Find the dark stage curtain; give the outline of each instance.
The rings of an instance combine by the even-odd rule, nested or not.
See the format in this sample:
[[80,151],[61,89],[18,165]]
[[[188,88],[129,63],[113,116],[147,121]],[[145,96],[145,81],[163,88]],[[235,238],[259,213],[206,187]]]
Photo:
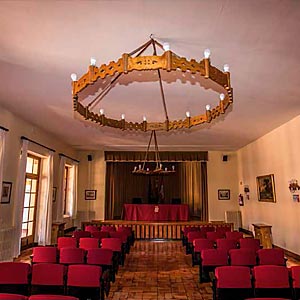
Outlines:
[[[206,162],[193,161],[189,162],[180,162],[182,163],[172,162],[164,163],[164,167],[171,169],[174,164],[177,173],[166,176],[145,176],[132,174],[132,171],[137,164],[133,162],[106,162],[106,188],[105,219],[117,219],[121,217],[123,205],[125,203],[132,203],[132,198],[141,198],[143,203],[171,203],[172,199],[176,198],[180,198],[182,203],[188,204],[190,208],[190,217],[203,221],[208,221],[207,175]],[[148,163],[147,167],[154,169],[154,164]]]

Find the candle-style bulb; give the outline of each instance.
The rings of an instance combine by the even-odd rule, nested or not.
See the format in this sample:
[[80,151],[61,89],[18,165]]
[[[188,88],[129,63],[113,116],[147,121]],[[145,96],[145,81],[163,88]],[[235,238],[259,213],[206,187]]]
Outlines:
[[189,118],[190,116],[190,112],[188,110],[186,113],[186,117]]
[[208,112],[211,108],[209,104],[206,105],[206,109]]
[[74,73],[72,73],[71,76],[72,81],[77,81],[77,75]]
[[92,66],[96,66],[96,59],[93,57],[91,57],[90,60],[90,65]]
[[104,109],[100,109],[99,113],[100,111],[100,115],[104,115]]
[[169,51],[170,50],[170,46],[169,43],[165,42],[164,44],[163,42],[163,47],[164,51]]
[[209,58],[211,53],[210,50],[211,49],[205,49],[204,52],[204,56],[207,60]]
[[222,92],[219,96],[221,101],[223,101],[225,98],[225,96]]
[[146,122],[147,120],[146,116],[143,116],[143,121]]
[[224,64],[223,68],[224,72],[229,72],[229,65],[228,64]]
[[125,118],[125,114],[121,114],[121,119],[124,120]]

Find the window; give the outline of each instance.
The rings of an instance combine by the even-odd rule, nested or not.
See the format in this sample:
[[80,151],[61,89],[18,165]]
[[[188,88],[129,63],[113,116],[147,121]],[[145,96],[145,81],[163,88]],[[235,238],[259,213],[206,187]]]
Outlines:
[[39,180],[40,164],[40,158],[32,155],[28,155],[27,158],[26,166],[25,189],[23,209],[22,230],[22,236],[21,234],[22,242],[22,246],[31,245],[33,242],[35,230],[35,222],[36,212],[38,193]]

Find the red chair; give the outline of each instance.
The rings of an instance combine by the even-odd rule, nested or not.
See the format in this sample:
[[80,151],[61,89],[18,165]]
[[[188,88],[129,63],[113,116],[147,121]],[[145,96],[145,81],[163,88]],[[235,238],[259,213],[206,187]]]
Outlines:
[[62,248],[60,251],[59,263],[62,264],[66,265],[77,264],[84,264],[85,262],[85,250],[80,248]]
[[225,225],[223,226],[216,226],[216,227],[215,231],[218,232],[222,233],[225,237],[226,232],[231,232],[232,228],[231,230],[231,225]]
[[114,282],[115,280],[115,273],[113,259],[113,251],[109,249],[104,249],[100,248],[98,249],[89,249],[87,252],[87,264],[93,265],[97,265],[101,266],[102,270],[103,287],[104,287],[107,296],[108,296],[110,289],[110,281]]
[[290,286],[288,269],[284,266],[268,265],[261,265],[253,267],[254,288],[255,292],[255,296],[260,297],[275,297],[288,298],[292,298],[292,290]]
[[186,246],[187,240],[187,235],[189,232],[196,231],[200,231],[200,227],[190,226],[185,226],[183,230],[182,231],[182,242],[183,246]]
[[104,299],[104,291],[101,282],[102,270],[100,266],[86,265],[70,265],[68,268],[67,287],[67,291],[68,295],[74,296],[80,299],[88,299],[97,300]]
[[126,232],[126,234],[127,234],[130,245],[133,245],[134,244],[135,236],[134,238],[134,233],[131,227],[125,226],[120,226],[117,231],[120,232]]
[[80,238],[79,241],[79,248],[86,250],[94,248],[98,248],[100,247],[100,243],[98,238],[86,237],[84,238]]
[[77,246],[77,239],[73,237],[58,237],[57,242],[57,247],[58,249],[65,248],[76,248]]
[[218,266],[223,266],[228,265],[228,255],[226,250],[222,249],[205,249],[201,251],[201,263],[199,266],[199,282],[204,282],[209,281],[209,275],[208,277],[209,272],[212,272]]
[[248,297],[253,297],[253,292],[251,278],[250,268],[242,266],[223,266],[215,268],[215,280],[213,281],[213,285],[214,299],[219,300],[232,300],[230,299],[238,300],[242,300]]
[[58,259],[58,250],[56,247],[46,246],[38,246],[40,247],[35,247],[33,248],[32,263],[57,263]]
[[29,264],[20,262],[2,262],[0,265],[0,293],[10,293],[15,294],[28,295],[29,283],[29,275],[31,272],[31,267]]
[[233,249],[229,250],[229,257],[230,265],[235,266],[245,266],[252,267],[256,265],[257,261],[256,257],[256,253],[253,249],[247,248],[243,248],[239,249]]
[[125,254],[122,247],[122,243],[121,239],[117,238],[104,238],[103,240],[102,238],[102,243],[101,247],[106,249],[110,249],[114,252],[114,256],[118,263],[124,266],[125,256]]
[[29,300],[79,300],[79,298],[70,296],[54,295],[33,295],[29,297]]
[[96,232],[100,230],[100,227],[99,227],[95,225],[86,225],[84,229],[84,231],[87,231],[91,233],[92,234],[94,232]]
[[234,231],[228,231],[226,232],[225,233],[225,238],[228,239],[235,240],[237,243],[242,237],[243,239],[243,234],[242,232]]
[[214,248],[214,244],[213,241],[206,239],[200,238],[202,239],[194,239],[193,244],[192,261],[192,265],[199,265],[200,263],[201,251],[205,249],[212,249]]
[[31,294],[55,294],[62,295],[65,293],[64,288],[65,284],[64,279],[66,274],[66,270],[65,266],[58,264],[52,264],[45,263],[41,264],[34,264],[32,268],[31,290]]
[[87,237],[91,237],[91,232],[87,231],[76,230],[75,232],[74,230],[72,237],[76,238],[78,240],[81,238]]
[[4,293],[0,293],[0,299],[3,300],[28,300],[28,297],[24,296],[25,295],[12,294]]
[[300,266],[292,266],[290,269],[290,273],[292,281],[292,286],[294,293],[295,300],[296,299],[300,299]]
[[284,266],[286,265],[286,261],[284,255],[284,251],[281,249],[277,248],[274,248],[270,249],[261,249],[257,251],[258,260],[258,264],[261,265],[279,265]]
[[187,237],[186,250],[186,254],[191,254],[193,251],[193,241],[196,239],[202,239],[206,238],[206,233],[199,231],[190,231],[192,232],[188,232]]
[[101,227],[101,231],[106,231],[111,232],[116,231],[116,230],[115,226],[111,225],[113,226],[108,225],[104,225],[102,226]]
[[122,242],[122,244],[123,250],[121,250],[125,253],[129,253],[130,245],[128,240],[128,236],[126,232],[117,232],[117,231],[115,232],[111,231],[113,232],[109,232],[111,238],[120,238]]
[[97,238],[100,242],[101,243],[102,238],[109,238],[109,232],[103,231],[94,231],[96,232],[92,232],[91,235],[93,238]]
[[228,254],[228,251],[232,249],[236,249],[237,247],[237,242],[236,240],[226,239],[217,239],[216,242],[217,249],[223,249],[227,251]]
[[200,231],[204,233],[211,232],[215,232],[216,230],[214,226],[213,225],[209,225],[209,224],[207,225],[201,225],[200,227]]
[[239,244],[240,248],[249,248],[255,250],[253,251],[258,251],[260,248],[260,241],[259,239],[249,238],[243,238],[239,239]]
[[215,243],[217,239],[220,239],[225,238],[225,234],[222,232],[208,232],[206,233],[207,239],[208,239],[214,242]]

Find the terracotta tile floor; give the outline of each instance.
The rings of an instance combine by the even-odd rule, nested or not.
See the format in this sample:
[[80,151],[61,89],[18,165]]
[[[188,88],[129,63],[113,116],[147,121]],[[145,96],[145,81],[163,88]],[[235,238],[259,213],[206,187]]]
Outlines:
[[184,249],[180,241],[165,241],[161,242],[141,241],[136,241],[134,247],[132,247],[129,255],[127,255],[124,267],[120,268],[116,278],[116,282],[112,284],[110,293],[108,299],[112,300],[131,299],[180,299],[184,300],[195,299],[208,300],[212,299],[212,291],[210,283],[199,284],[198,279],[198,266],[191,267],[191,256],[185,255]]

